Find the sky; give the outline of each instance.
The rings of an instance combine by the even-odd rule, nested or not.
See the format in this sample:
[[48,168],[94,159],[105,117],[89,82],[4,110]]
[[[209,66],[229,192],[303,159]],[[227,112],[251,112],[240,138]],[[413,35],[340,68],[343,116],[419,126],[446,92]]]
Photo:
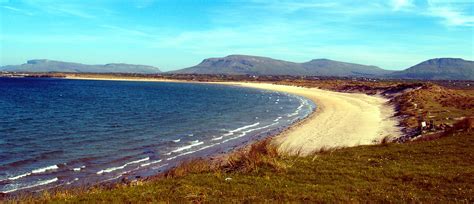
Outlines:
[[474,0],[385,0],[340,0],[299,1],[283,0],[188,0],[4,0],[0,0],[0,65],[22,64],[31,59],[48,59],[89,64],[122,63],[140,64],[156,66],[165,71],[196,65],[206,58],[240,54],[263,56],[296,62],[302,62],[320,58],[378,66],[386,69],[397,70],[407,68],[427,59],[443,57],[453,57],[474,60]]

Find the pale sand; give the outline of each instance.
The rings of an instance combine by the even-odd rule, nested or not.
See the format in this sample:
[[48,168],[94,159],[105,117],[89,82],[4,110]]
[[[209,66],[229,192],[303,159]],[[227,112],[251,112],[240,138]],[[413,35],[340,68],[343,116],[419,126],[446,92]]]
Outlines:
[[[233,85],[284,92],[305,97],[313,101],[317,106],[317,110],[306,119],[294,125],[274,138],[274,142],[279,146],[279,151],[286,154],[304,156],[324,149],[328,149],[361,145],[366,145],[379,143],[385,137],[395,138],[401,136],[401,132],[398,126],[398,122],[393,116],[395,112],[393,106],[389,106],[385,98],[378,96],[371,96],[364,94],[344,93],[329,91],[313,88],[307,88],[292,86],[261,83],[231,82],[208,82],[229,85]],[[66,77],[70,79],[116,80],[139,81],[184,82],[189,82],[187,81],[152,79],[86,78],[74,77]]]
[[379,96],[371,96],[364,94],[344,93],[329,91],[313,88],[305,88],[293,86],[280,85],[257,83],[237,83],[242,86],[284,92],[293,94],[305,97],[317,104],[317,110],[305,120],[291,127],[279,135],[275,137],[275,141],[279,146],[279,151],[285,153],[304,156],[324,149],[374,144],[379,143],[385,137],[395,138],[401,136],[401,132],[398,126],[398,121],[393,117],[395,113],[394,107],[387,104],[388,100]]

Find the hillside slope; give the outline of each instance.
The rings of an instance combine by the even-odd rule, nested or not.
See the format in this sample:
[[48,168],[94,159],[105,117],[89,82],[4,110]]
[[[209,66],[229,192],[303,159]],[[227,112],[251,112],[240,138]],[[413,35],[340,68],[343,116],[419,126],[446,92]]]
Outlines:
[[393,78],[413,79],[436,80],[474,80],[474,61],[470,61],[457,58],[437,58],[425,61],[411,67],[405,70],[392,73],[393,74],[388,75]]

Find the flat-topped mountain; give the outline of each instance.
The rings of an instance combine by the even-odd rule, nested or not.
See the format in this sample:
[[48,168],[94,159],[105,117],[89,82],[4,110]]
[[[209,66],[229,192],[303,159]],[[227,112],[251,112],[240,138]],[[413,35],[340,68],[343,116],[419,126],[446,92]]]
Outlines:
[[233,74],[266,75],[297,75],[320,76],[370,76],[375,77],[390,73],[390,71],[384,70],[378,67],[355,64],[323,59],[318,59],[303,63],[298,63],[274,59],[265,57],[242,55],[231,55],[221,58],[211,58],[203,60],[201,63],[195,66],[171,72],[171,73],[192,74]]
[[286,61],[263,57],[243,55],[231,55],[221,58],[209,58],[204,60],[199,64],[195,66],[171,72],[173,73],[190,74],[233,74],[246,75],[244,74],[255,75],[304,75],[305,71],[300,64]]
[[35,60],[28,60],[26,64],[18,65],[11,65],[0,67],[0,70],[4,71],[23,72],[72,72],[95,73],[160,73],[161,71],[157,68],[152,66],[138,65],[120,63],[116,63],[101,65],[89,65],[77,63],[57,61],[44,59],[37,59]]
[[474,80],[474,61],[470,61],[457,58],[437,58],[435,59],[431,59],[420,63],[405,70],[392,73],[390,77],[396,78],[419,79],[442,80]]

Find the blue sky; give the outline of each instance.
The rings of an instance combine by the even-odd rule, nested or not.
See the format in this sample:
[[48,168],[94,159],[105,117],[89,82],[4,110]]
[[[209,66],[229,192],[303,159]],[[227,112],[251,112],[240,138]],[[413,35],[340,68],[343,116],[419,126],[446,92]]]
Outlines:
[[50,59],[91,64],[100,64],[118,62],[152,65],[166,71],[195,65],[205,58],[239,54],[257,55],[298,62],[319,58],[374,65],[393,70],[402,69],[431,58],[444,57],[459,57],[470,60],[474,59],[474,2],[470,0],[441,1],[437,0],[349,1],[291,1],[241,0],[219,1],[137,0],[0,0],[0,65],[21,64],[30,59]]

